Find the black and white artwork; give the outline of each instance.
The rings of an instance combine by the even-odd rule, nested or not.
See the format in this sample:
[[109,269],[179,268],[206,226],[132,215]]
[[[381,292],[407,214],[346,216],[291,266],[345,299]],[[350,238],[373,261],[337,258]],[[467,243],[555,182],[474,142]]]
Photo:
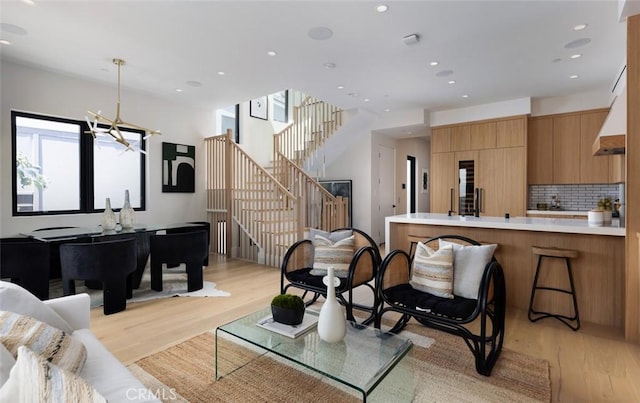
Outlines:
[[195,192],[195,146],[162,142],[162,193],[173,192],[178,192],[191,193]]
[[325,181],[318,181],[321,185],[334,196],[341,196],[348,199],[348,203],[349,225],[351,227],[353,222],[352,213],[352,180],[327,180]]

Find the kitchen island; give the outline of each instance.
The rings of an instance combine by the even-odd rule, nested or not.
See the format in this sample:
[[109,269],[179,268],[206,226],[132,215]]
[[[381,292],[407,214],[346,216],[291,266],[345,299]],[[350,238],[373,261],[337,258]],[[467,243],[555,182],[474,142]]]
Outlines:
[[[532,246],[572,249],[579,251],[579,257],[572,260],[572,265],[581,321],[617,328],[622,332],[624,316],[625,229],[619,226],[616,221],[610,226],[593,226],[583,219],[562,219],[521,217],[506,219],[502,217],[449,216],[444,214],[415,213],[386,217],[386,251],[397,249],[409,250],[411,240],[428,238],[439,235],[462,235],[484,243],[495,243],[499,245],[495,254],[504,269],[507,286],[507,304],[527,311],[537,259],[531,252]],[[545,259],[539,282],[569,288],[564,261],[557,259]],[[570,296],[559,293],[540,293],[536,306],[540,310],[570,313]]]

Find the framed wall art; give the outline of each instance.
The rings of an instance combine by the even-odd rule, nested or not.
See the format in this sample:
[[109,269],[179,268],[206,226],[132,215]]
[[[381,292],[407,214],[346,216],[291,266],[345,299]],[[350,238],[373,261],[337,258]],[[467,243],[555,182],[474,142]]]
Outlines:
[[195,146],[162,142],[162,193],[175,192],[191,193],[195,192]]
[[422,170],[422,180],[421,193],[428,193],[429,189],[429,174],[428,169],[424,168]]
[[251,100],[250,103],[250,116],[261,119],[266,120],[268,119],[267,96],[264,96],[259,98]]
[[325,181],[319,181],[320,185],[322,186],[334,196],[341,196],[348,199],[349,226],[352,226],[353,219],[352,216],[352,180],[327,180]]

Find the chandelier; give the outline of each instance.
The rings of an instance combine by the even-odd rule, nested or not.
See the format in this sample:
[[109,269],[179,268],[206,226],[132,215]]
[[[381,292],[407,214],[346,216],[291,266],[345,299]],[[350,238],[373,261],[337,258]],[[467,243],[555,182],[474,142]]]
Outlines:
[[[141,130],[147,133],[143,138],[143,141],[153,135],[158,135],[162,133],[158,130],[153,130],[131,123],[122,120],[120,116],[120,69],[125,63],[123,59],[114,58],[112,62],[118,66],[117,95],[116,114],[115,118],[110,119],[102,115],[100,111],[96,112],[88,111],[88,113],[94,118],[93,125],[87,116],[86,119],[90,129],[86,133],[92,135],[94,139],[99,135],[108,135],[112,137],[114,141],[121,144],[125,147],[125,151],[137,151],[147,154],[136,144],[132,145],[122,134],[121,129],[127,128]],[[108,124],[109,128],[98,127],[98,124]]]

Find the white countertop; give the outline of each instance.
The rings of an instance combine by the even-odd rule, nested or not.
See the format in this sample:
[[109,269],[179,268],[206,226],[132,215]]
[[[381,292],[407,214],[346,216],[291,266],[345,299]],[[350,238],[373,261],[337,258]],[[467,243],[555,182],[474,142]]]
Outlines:
[[526,214],[533,215],[563,215],[582,216],[587,217],[588,215],[588,211],[580,211],[558,210],[527,210]]
[[450,216],[446,214],[422,213],[413,213],[386,217],[386,234],[389,235],[389,223],[403,223],[468,227],[547,232],[617,236],[625,236],[625,228],[619,226],[619,219],[614,219],[612,224],[604,226],[594,226],[583,219],[516,217],[506,219],[502,217]]

